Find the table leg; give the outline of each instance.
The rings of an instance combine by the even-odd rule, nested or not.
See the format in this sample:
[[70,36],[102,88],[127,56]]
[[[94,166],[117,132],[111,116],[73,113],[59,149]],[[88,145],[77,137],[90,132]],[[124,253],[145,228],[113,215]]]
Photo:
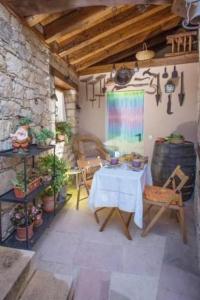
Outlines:
[[[132,238],[129,232],[127,223],[125,221],[122,215],[120,210],[118,208],[116,209],[117,211],[119,216],[124,229],[125,234],[129,240],[132,240]],[[130,221],[129,222],[130,224]]]
[[115,211],[116,209],[117,208],[112,208],[104,221],[99,231],[102,232],[110,219]]

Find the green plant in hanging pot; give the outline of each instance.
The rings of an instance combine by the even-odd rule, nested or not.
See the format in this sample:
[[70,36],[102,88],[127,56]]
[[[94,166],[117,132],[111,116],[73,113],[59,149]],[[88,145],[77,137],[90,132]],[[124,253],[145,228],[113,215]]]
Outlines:
[[56,137],[57,141],[66,141],[66,143],[70,143],[72,139],[72,126],[70,122],[60,122],[56,123]]
[[36,142],[39,148],[45,148],[49,146],[51,142],[54,137],[54,133],[50,130],[47,128],[43,128],[38,132],[34,132],[35,138],[36,138]]
[[42,194],[43,203],[43,207],[44,211],[48,212],[52,212],[54,209],[54,190],[57,199],[58,194],[63,186],[67,184],[67,177],[66,173],[68,169],[67,164],[65,160],[61,159],[57,156],[55,156],[55,162],[53,153],[48,155],[40,158],[38,163],[38,167],[42,176],[51,176],[53,179],[54,173],[54,163],[55,165],[55,175],[54,179],[52,183]]

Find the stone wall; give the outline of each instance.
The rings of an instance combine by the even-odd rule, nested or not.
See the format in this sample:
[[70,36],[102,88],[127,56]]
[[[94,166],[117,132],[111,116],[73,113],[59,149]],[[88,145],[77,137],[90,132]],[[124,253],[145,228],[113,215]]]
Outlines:
[[[194,208],[196,223],[197,242],[198,249],[199,265],[199,270],[200,268],[200,73],[199,75],[198,94],[197,102],[198,122],[197,138],[198,142],[197,153],[198,153],[197,158],[197,165],[196,180],[195,199]],[[199,32],[199,50],[200,48],[200,30]],[[200,61],[199,63],[199,70],[200,68]]]
[[[37,36],[31,29],[21,24],[19,20],[11,14],[0,4],[0,150],[5,150],[11,148],[11,143],[10,134],[16,127],[18,120],[18,116],[26,116],[31,118],[33,122],[32,126],[37,128],[42,125],[53,130],[55,129],[55,98],[50,96],[54,93],[54,82],[50,74],[50,60],[51,54],[48,48]],[[0,158],[0,195],[11,188],[10,180],[15,177],[16,170],[21,167],[20,160],[14,159],[4,159]],[[6,236],[10,227],[9,221],[10,207],[4,204],[2,215],[3,236]],[[71,151],[69,147],[63,146],[63,150],[60,144],[57,148],[58,155],[62,155],[62,150],[67,156],[68,150],[71,156]]]

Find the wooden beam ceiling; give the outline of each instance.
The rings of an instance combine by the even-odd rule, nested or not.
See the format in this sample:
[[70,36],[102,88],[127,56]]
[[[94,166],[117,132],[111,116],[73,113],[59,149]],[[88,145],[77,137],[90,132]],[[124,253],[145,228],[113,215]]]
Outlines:
[[[155,47],[162,44],[164,49],[165,38],[169,30],[177,27],[180,22],[181,18],[171,12],[172,4],[171,0],[158,0],[153,1],[139,0],[93,0],[91,5],[91,0],[37,0],[33,1],[29,0],[0,0],[7,7],[11,6],[14,10],[33,30],[41,35],[53,53],[57,53],[66,63],[66,65],[71,65],[76,71],[81,72],[85,69],[96,64],[102,64],[102,61],[114,63],[131,57],[140,49],[144,41],[148,41],[149,47]],[[179,4],[184,0],[173,0]],[[156,3],[161,5],[151,5]]]
[[89,46],[79,50],[70,55],[69,56],[69,60],[71,65],[77,64],[97,54],[107,50],[109,48],[114,46],[119,43],[124,41],[133,36],[136,36],[138,33],[146,31],[148,29],[154,28],[156,23],[159,25],[169,18],[173,17],[170,11],[170,7],[164,8],[162,6],[152,7],[143,14],[136,16],[133,20],[132,24],[113,33],[89,45]]
[[[198,53],[191,53],[193,54],[188,54],[172,57],[158,58],[152,59],[145,61],[135,62],[137,61],[131,62],[127,62],[119,63],[115,65],[117,70],[118,69],[124,65],[128,68],[132,68],[136,67],[136,63],[141,68],[147,68],[160,66],[175,65],[181,64],[194,63],[199,61],[199,57]],[[111,72],[112,68],[113,68],[113,64],[107,64],[105,65],[99,65],[90,67],[83,70],[78,74],[81,76],[90,75],[102,73],[106,73]]]
[[80,61],[74,65],[77,70],[79,70],[94,64],[106,58],[136,45],[142,43],[147,39],[149,39],[153,37],[162,32],[174,27],[176,27],[180,20],[179,17],[173,16],[168,15],[161,21],[154,22],[146,27],[139,28],[141,29],[133,32],[135,33],[129,38],[119,42],[120,43],[115,43],[115,44],[114,48],[113,45],[106,47],[107,48],[100,51],[99,51],[94,55],[88,55],[88,57]]
[[64,16],[53,22],[44,27],[44,29],[45,39],[47,43],[51,43],[56,40],[58,41],[58,39],[64,36],[68,38],[80,32],[81,32],[83,26],[88,26],[88,28],[91,24],[100,23],[101,19],[102,18],[112,13],[112,8],[98,7],[91,7],[87,8],[77,9],[70,14],[66,16]]
[[112,14],[110,15],[108,19],[98,24],[95,25],[75,36],[70,39],[64,39],[60,44],[60,49],[59,53],[61,56],[65,56],[70,54],[77,50],[81,49],[95,41],[130,24],[133,22],[133,18],[138,15],[139,12],[136,6],[130,6],[126,5],[124,6],[120,6],[113,10]]
[[[27,17],[35,15],[47,13],[49,14],[54,13],[61,12],[68,9],[75,9],[79,7],[86,7],[91,6],[91,0],[36,0],[4,0],[8,5],[14,9],[19,15]],[[148,2],[145,0],[92,0],[92,6],[114,6],[128,4],[134,5],[135,4],[145,4]],[[173,0],[152,0],[150,4],[171,4]]]
[[[123,61],[128,61],[126,60],[129,56],[130,57],[132,61],[134,57],[135,53],[143,49],[143,45],[141,44],[137,44],[139,45],[133,46],[131,44],[131,48],[129,48],[123,51],[111,56],[98,63],[98,65],[106,64],[115,63]],[[166,47],[166,37],[167,35],[176,33],[179,29],[179,26],[178,26],[174,28],[163,32],[157,35],[156,36],[146,40],[147,47],[150,49],[154,48],[160,45],[165,45]]]

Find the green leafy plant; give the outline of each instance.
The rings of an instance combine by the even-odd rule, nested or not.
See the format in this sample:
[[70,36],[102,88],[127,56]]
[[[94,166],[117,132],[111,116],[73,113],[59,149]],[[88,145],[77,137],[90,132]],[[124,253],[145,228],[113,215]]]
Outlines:
[[59,135],[65,135],[66,139],[67,137],[67,142],[71,142],[72,136],[72,127],[71,123],[67,122],[60,122],[56,123],[56,133],[57,137]]
[[41,131],[37,132],[35,131],[34,133],[37,143],[42,145],[46,145],[50,144],[48,142],[54,138],[54,133],[50,130],[47,128],[42,128]]
[[19,120],[19,125],[21,126],[26,125],[28,125],[33,122],[32,121],[30,118],[26,117],[21,117]]
[[[55,156],[55,177],[50,190],[49,188],[44,192],[46,193],[50,193],[49,196],[52,195],[54,188],[56,193],[59,192],[59,191],[63,185],[67,183],[67,177],[66,173],[69,168],[65,160],[61,159],[57,156]],[[44,176],[49,175],[54,176],[54,156],[53,154],[49,154],[49,155],[42,157],[41,156],[38,163],[38,167],[42,176],[43,174]]]

